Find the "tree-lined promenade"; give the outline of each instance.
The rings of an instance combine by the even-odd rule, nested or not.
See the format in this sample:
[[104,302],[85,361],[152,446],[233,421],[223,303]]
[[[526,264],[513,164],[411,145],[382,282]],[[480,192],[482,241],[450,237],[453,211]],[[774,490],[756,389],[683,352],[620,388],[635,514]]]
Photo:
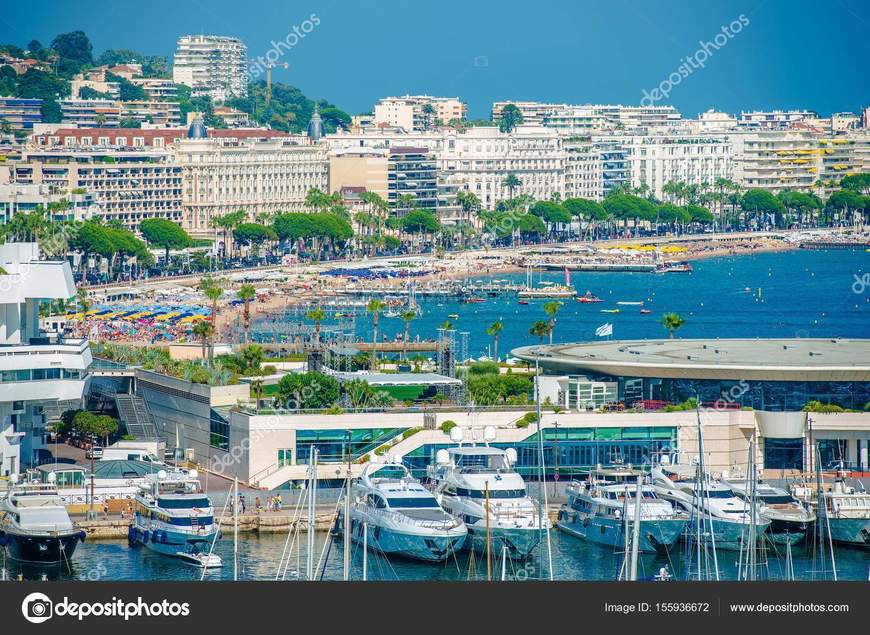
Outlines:
[[[64,201],[13,216],[0,230],[5,241],[37,240],[49,257],[75,256],[80,279],[91,283],[210,271],[244,262],[250,265],[276,261],[278,255],[293,254],[299,261],[311,263],[369,257],[507,247],[548,242],[593,241],[620,238],[681,236],[715,231],[726,232],[864,225],[870,212],[870,174],[846,175],[827,201],[807,192],[785,190],[776,195],[761,189],[744,190],[725,178],[702,186],[670,182],[663,187],[665,201],[654,198],[646,187],[615,189],[600,202],[582,198],[534,200],[523,193],[497,203],[493,210],[485,210],[473,192],[459,191],[456,200],[462,211],[458,222],[446,226],[432,211],[414,208],[413,196],[399,202],[398,211],[374,192],[363,193],[365,208],[352,214],[342,203],[340,196],[311,189],[306,198],[306,211],[251,215],[242,209],[210,219],[219,245],[193,239],[181,226],[167,219],[144,219],[135,234],[116,221],[55,221],[51,218],[70,205]],[[504,184],[521,187],[521,179],[509,173]]]

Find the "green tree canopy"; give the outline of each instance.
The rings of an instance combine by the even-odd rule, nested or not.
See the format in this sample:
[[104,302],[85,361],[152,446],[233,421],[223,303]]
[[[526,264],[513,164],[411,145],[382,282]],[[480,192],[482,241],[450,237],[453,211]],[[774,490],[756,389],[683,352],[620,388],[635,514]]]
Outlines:
[[171,249],[183,249],[188,247],[192,244],[192,240],[186,231],[178,224],[170,220],[161,218],[152,218],[141,221],[139,227],[140,231],[148,243],[156,247],[165,249],[165,260],[168,265],[169,262],[169,253]]
[[278,383],[277,394],[279,402],[287,408],[298,409],[317,409],[330,407],[338,401],[340,390],[339,382],[333,377],[317,372],[304,372],[285,375]]

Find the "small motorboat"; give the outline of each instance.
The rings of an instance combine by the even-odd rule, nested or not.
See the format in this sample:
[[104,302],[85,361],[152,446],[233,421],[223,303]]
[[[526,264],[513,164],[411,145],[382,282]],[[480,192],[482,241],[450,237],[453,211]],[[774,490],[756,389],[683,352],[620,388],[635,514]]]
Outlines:
[[180,551],[175,555],[186,564],[206,569],[211,568],[218,568],[222,567],[222,560],[218,555],[205,553],[196,553]]
[[588,291],[582,296],[576,298],[576,301],[582,303],[594,303],[603,302],[602,299],[594,295],[590,291],[586,290]]
[[530,303],[526,300],[519,300],[518,303],[520,305],[527,305]]
[[620,313],[621,311],[621,309],[602,309],[601,312],[604,313]]
[[640,312],[640,314],[649,314],[653,312],[649,309],[641,309]]
[[453,313],[447,315],[448,318],[454,320],[459,318],[459,314]]
[[617,304],[621,306],[643,306],[643,301],[618,301]]

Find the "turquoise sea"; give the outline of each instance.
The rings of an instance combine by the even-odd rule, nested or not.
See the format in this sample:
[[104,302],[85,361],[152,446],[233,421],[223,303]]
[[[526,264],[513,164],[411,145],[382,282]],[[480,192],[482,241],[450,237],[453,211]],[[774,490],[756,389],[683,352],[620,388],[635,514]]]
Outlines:
[[[797,250],[693,261],[693,273],[571,273],[571,283],[581,295],[588,290],[605,301],[597,304],[582,304],[573,300],[565,301],[557,317],[554,342],[595,340],[594,329],[607,322],[614,324],[613,339],[659,338],[668,336],[659,321],[666,312],[677,312],[687,320],[677,335],[686,338],[783,337],[819,337],[870,338],[870,286],[863,288],[863,276],[870,271],[870,253],[863,251],[814,251]],[[516,297],[488,298],[485,303],[465,304],[458,301],[421,300],[423,315],[411,322],[411,337],[431,338],[449,314],[459,314],[452,322],[457,331],[469,332],[469,353],[476,358],[487,353],[492,341],[485,331],[492,322],[500,319],[504,326],[498,349],[502,357],[512,348],[537,342],[528,332],[532,322],[546,318],[542,306],[548,300],[535,300],[520,306]],[[404,322],[398,318],[381,318],[379,330],[391,339],[404,333]],[[371,317],[358,314],[357,334],[371,336]],[[563,272],[546,272],[534,279],[564,283]],[[650,314],[641,314],[639,306],[617,306],[618,301],[643,301]],[[495,276],[521,283],[525,281],[525,274]],[[620,314],[602,313],[602,309],[621,308]]]

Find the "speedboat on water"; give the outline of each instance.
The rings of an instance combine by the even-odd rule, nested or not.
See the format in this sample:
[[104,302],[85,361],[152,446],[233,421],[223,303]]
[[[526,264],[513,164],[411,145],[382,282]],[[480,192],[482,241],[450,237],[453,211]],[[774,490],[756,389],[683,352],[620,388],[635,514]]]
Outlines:
[[435,493],[444,509],[465,523],[468,531],[466,547],[480,553],[489,548],[496,554],[504,549],[511,558],[523,558],[529,555],[537,545],[548,520],[545,514],[527,494],[524,479],[515,471],[516,454],[513,449],[505,450],[487,446],[461,446],[437,451],[435,465],[429,465],[428,472]]
[[462,520],[454,517],[441,508],[435,496],[414,479],[406,467],[400,464],[380,464],[370,463],[354,483],[352,490],[353,503],[350,510],[351,536],[354,541],[367,544],[368,548],[389,555],[396,555],[427,561],[443,561],[462,548],[467,536],[467,530]]
[[[589,474],[589,478],[584,481],[574,481],[566,488],[567,502],[560,509],[557,522],[558,528],[569,534],[597,544],[613,547],[624,546],[626,539],[626,517],[631,525],[635,520],[637,497],[637,478],[643,479],[643,473],[628,466],[605,469],[599,467]],[[671,502],[659,497],[649,483],[641,483],[640,523],[638,548],[640,552],[664,552],[676,543],[686,526],[688,516],[683,512],[675,509]]]
[[22,482],[17,482],[17,477],[12,475],[12,484],[5,497],[0,503],[0,546],[4,546],[12,559],[42,564],[69,563],[79,543],[84,541],[86,534],[72,522],[50,474],[50,482],[44,483],[32,480],[25,476]]
[[753,523],[753,514],[748,502],[741,499],[725,483],[706,474],[700,475],[696,465],[656,465],[651,472],[654,489],[659,496],[670,501],[689,515],[687,530],[690,534],[697,525],[693,524],[699,519],[707,526],[703,531],[701,538],[707,544],[715,544],[716,548],[739,550],[744,542],[749,542],[750,530],[758,540],[769,525],[770,520],[757,513]]
[[[770,521],[766,537],[774,543],[781,544],[788,542],[795,544],[804,538],[808,529],[816,519],[816,515],[808,506],[803,504],[786,490],[760,480],[756,482],[754,495],[762,516]],[[752,495],[752,484],[744,477],[735,476],[722,480],[738,497],[748,502]]]
[[148,475],[135,499],[136,505],[133,523],[129,529],[128,536],[131,546],[140,544],[157,553],[180,559],[186,563],[205,568],[220,567],[222,563],[220,557],[210,552],[219,531],[214,519],[214,510],[209,498],[204,494],[196,470],[185,472],[179,470],[171,471],[161,470],[157,473]]
[[582,296],[577,297],[575,301],[582,303],[598,303],[604,301],[587,290],[587,292]]

